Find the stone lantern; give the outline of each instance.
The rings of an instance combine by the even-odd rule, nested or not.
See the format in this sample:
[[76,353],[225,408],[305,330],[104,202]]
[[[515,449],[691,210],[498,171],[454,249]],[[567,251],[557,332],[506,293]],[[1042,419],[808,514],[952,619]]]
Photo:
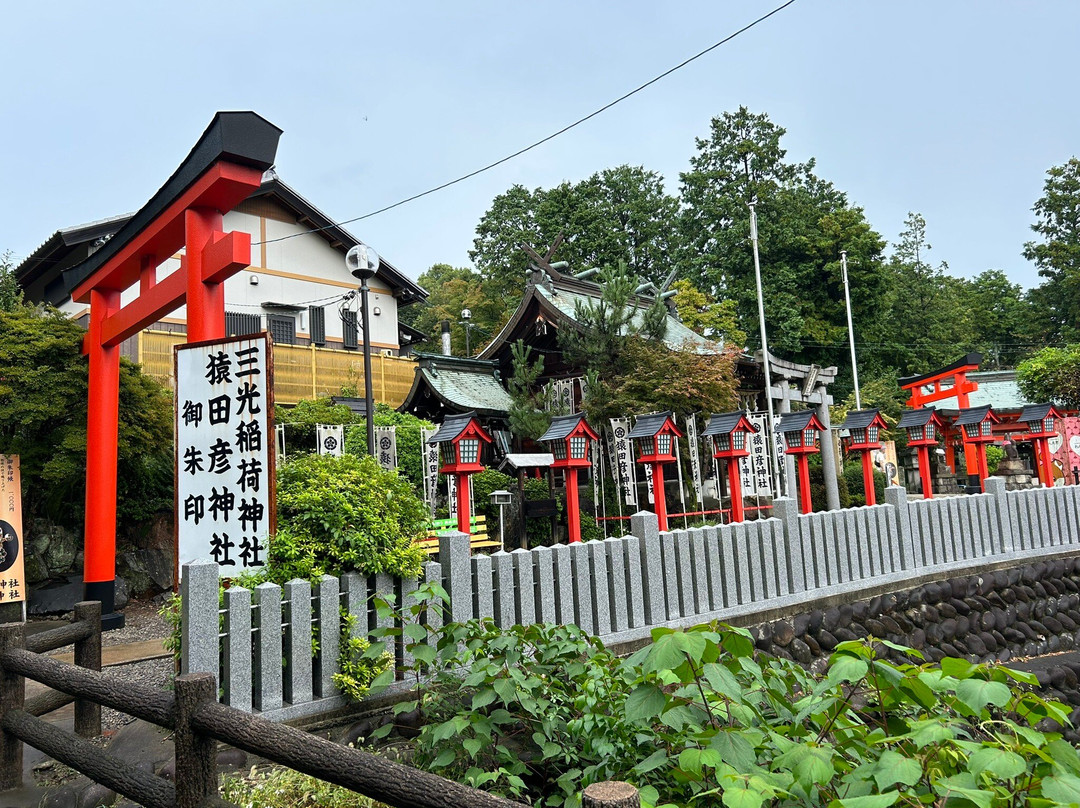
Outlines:
[[932,499],[933,486],[929,460],[929,447],[937,447],[938,436],[943,433],[944,424],[933,406],[904,411],[898,424],[898,428],[903,428],[907,431],[908,445],[917,449],[923,499]]
[[633,440],[638,452],[638,462],[649,465],[652,470],[655,509],[661,531],[667,531],[667,517],[663,470],[664,465],[676,462],[675,449],[675,441],[684,434],[675,425],[673,413],[669,412],[662,412],[638,417],[628,436]]
[[456,479],[456,491],[458,530],[470,535],[470,505],[469,476],[484,470],[481,458],[483,445],[492,443],[494,439],[483,429],[474,411],[447,417],[437,431],[426,442],[438,445],[441,465],[439,471],[444,474],[453,474]]
[[1057,435],[1056,426],[1062,415],[1051,403],[1024,406],[1017,421],[1027,424],[1028,434],[1023,437],[1032,442],[1040,481],[1046,488],[1054,485],[1051,462],[1052,458],[1047,441]]
[[591,466],[589,449],[592,441],[598,440],[598,435],[588,424],[583,413],[554,417],[547,432],[539,439],[551,452],[554,459],[552,468],[564,470],[566,489],[566,507],[569,539],[569,543],[580,542],[580,514],[578,494],[578,470]]
[[798,471],[798,494],[801,513],[806,514],[811,513],[813,509],[810,487],[808,455],[819,452],[818,441],[820,433],[825,428],[813,410],[804,410],[802,411],[783,414],[775,429],[783,435],[785,443],[785,453],[795,457]]
[[861,454],[866,505],[876,505],[873,471],[872,452],[881,449],[880,432],[888,426],[877,409],[850,410],[845,420],[838,428],[848,430],[849,435],[846,439],[847,451]]
[[748,456],[747,435],[756,433],[757,429],[746,417],[742,411],[712,415],[702,435],[710,438],[714,457],[727,460],[727,474],[729,483],[731,502],[731,522],[743,522],[744,512],[739,463],[739,459]]
[[985,490],[985,480],[988,475],[988,471],[986,455],[986,446],[995,440],[993,433],[993,425],[1002,421],[993,411],[990,405],[960,409],[953,425],[961,430],[966,452],[969,447],[975,453],[977,473],[981,492]]

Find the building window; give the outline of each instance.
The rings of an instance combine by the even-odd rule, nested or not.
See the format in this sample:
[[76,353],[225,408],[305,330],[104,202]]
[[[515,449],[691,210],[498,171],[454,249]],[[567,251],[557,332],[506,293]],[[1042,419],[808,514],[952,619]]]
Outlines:
[[347,349],[357,349],[359,346],[359,342],[357,320],[357,312],[352,310],[345,310],[341,312],[343,325],[343,347]]
[[268,314],[267,319],[268,328],[274,344],[285,344],[290,345],[295,344],[296,340],[295,318],[290,315]]
[[319,306],[309,306],[309,331],[312,344],[319,346],[324,345],[326,341],[325,322],[325,311],[323,307]]

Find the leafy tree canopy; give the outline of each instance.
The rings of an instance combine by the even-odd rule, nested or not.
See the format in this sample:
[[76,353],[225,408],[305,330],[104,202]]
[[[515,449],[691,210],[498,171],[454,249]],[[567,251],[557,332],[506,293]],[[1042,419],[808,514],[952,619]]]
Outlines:
[[1033,206],[1037,221],[1030,227],[1041,237],[1041,241],[1026,242],[1023,251],[1024,257],[1034,262],[1041,276],[1045,279],[1042,311],[1051,340],[1076,342],[1080,337],[1077,315],[1080,311],[1080,160],[1073,156],[1065,164],[1048,169],[1043,195]]
[[[428,300],[400,309],[400,321],[429,335],[428,351],[436,352],[440,351],[441,325],[443,320],[451,321],[451,343],[453,354],[460,356],[466,355],[466,330],[462,323],[462,310],[469,309],[471,313],[471,333],[468,341],[470,352],[474,354],[495,335],[513,310],[509,305],[507,298],[479,273],[471,269],[454,267],[447,264],[435,264],[418,278],[419,284],[429,292]],[[520,286],[524,287],[524,274]],[[517,293],[520,299],[520,288]]]
[[1040,403],[1052,401],[1071,409],[1080,408],[1080,345],[1072,344],[1063,348],[1055,347],[1047,347],[1037,352],[1028,359],[1020,363],[1017,368],[1017,381],[1021,392],[1027,401]]

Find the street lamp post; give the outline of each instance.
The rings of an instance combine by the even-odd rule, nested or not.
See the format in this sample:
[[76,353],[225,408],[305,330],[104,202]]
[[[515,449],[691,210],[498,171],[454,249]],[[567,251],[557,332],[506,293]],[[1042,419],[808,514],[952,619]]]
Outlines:
[[842,249],[841,254],[842,277],[844,289],[847,318],[849,341],[852,365],[854,389],[856,400],[856,410],[861,410],[861,398],[858,378],[852,315],[849,290],[849,284],[847,266],[847,251]]
[[368,306],[368,297],[369,289],[367,281],[376,274],[380,261],[378,254],[370,247],[361,243],[351,248],[346,255],[346,264],[352,275],[360,280],[362,329],[365,384],[365,405],[366,429],[368,452],[373,458],[376,454],[373,417],[374,409],[371,366],[370,333]]
[[780,473],[777,452],[774,448],[777,437],[772,396],[770,358],[767,340],[758,241],[756,206],[756,200],[748,203],[750,214],[750,225],[754,262],[760,336],[763,358],[763,367],[765,379],[768,429],[767,448],[769,448],[771,480],[774,497],[780,496]]

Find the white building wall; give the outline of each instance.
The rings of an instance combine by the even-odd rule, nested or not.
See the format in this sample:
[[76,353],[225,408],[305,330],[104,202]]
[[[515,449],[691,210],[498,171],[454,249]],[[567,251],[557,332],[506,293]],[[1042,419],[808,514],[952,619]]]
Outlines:
[[[346,269],[343,255],[318,234],[306,232],[309,227],[235,211],[224,216],[224,231],[247,231],[252,237],[252,265],[225,281],[226,310],[261,315],[265,327],[267,314],[291,315],[295,317],[297,337],[310,337],[309,305],[324,306],[326,336],[329,343],[340,343],[343,338],[342,308],[359,313],[358,283]],[[398,350],[397,300],[391,293],[389,284],[377,275],[369,284],[369,310],[372,348]],[[158,267],[158,280],[163,279],[180,267],[179,256],[173,256]],[[75,317],[85,311],[87,306],[69,301],[60,308]],[[166,322],[186,322],[186,307],[180,307],[165,318]],[[302,310],[296,312],[264,306],[267,302],[300,306]],[[138,297],[137,284],[122,295],[122,305]],[[358,339],[362,342],[362,321],[358,318]],[[283,241],[272,240],[296,235]],[[357,295],[346,299],[355,290]]]

